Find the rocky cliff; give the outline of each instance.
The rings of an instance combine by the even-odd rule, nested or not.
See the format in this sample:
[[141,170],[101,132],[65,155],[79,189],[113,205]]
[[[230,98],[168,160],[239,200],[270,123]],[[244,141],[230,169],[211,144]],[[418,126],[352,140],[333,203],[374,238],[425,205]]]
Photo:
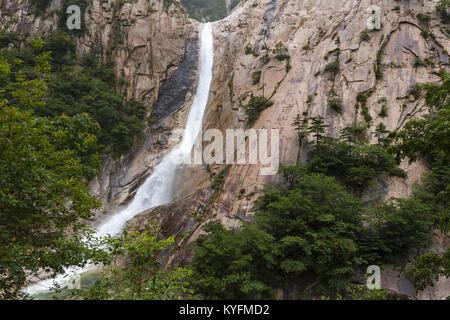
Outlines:
[[[414,86],[418,83],[439,81],[438,70],[448,67],[450,44],[447,31],[436,14],[436,1],[352,0],[343,1],[291,0],[265,0],[244,2],[227,18],[213,25],[216,45],[214,75],[209,107],[204,122],[204,129],[217,128],[224,133],[227,128],[246,128],[246,117],[244,107],[251,95],[264,96],[274,102],[273,106],[265,110],[253,128],[279,129],[281,138],[280,156],[282,164],[294,164],[299,154],[303,160],[309,146],[299,149],[298,137],[291,124],[296,116],[305,112],[310,116],[322,115],[329,126],[327,136],[338,137],[341,129],[355,121],[367,124],[369,136],[375,144],[373,133],[380,121],[391,131],[401,128],[410,118],[422,116],[425,112],[423,99],[414,95]],[[197,168],[197,173],[184,180],[185,188],[180,188],[180,201],[142,214],[134,220],[136,228],[147,219],[169,212],[184,222],[171,229],[190,233],[181,243],[181,247],[193,240],[200,234],[202,224],[216,218],[229,227],[238,226],[242,221],[251,220],[255,201],[263,184],[272,182],[275,177],[259,175],[259,165],[232,165],[227,171],[225,180],[218,192],[214,193],[209,189],[210,196],[205,196],[204,181],[198,182],[197,177],[206,171],[218,174],[226,167]],[[409,196],[414,182],[419,181],[427,169],[421,162],[409,165],[405,161],[401,166],[409,174],[406,179],[395,177],[382,177],[378,183],[370,187],[363,198],[366,202]],[[416,296],[410,282],[401,277],[398,270],[388,267],[383,274],[383,286],[411,296]],[[442,299],[450,294],[449,279],[441,279],[437,285],[422,292],[417,298],[426,299]],[[367,21],[372,13],[366,10],[374,3],[381,8],[381,29],[367,32]],[[449,248],[448,240],[439,238],[434,249],[439,252]],[[329,107],[329,99],[340,100],[342,109],[341,114]],[[190,259],[189,250],[184,250],[176,259],[182,262]],[[334,74],[327,71],[327,65],[337,61],[339,67]],[[367,109],[363,111],[356,100],[365,96]],[[251,76],[257,71],[261,79],[255,83]],[[421,21],[420,16],[430,16],[430,21]],[[290,57],[280,61],[276,55],[282,55]],[[383,108],[387,108],[387,115],[380,115]],[[204,201],[200,211],[198,201]],[[192,189],[201,191],[193,194]],[[433,61],[424,64],[419,61]],[[186,190],[191,190],[186,198]]]
[[[423,100],[414,96],[414,86],[418,83],[438,81],[437,72],[443,67],[447,67],[450,44],[447,31],[440,22],[435,9],[436,1],[351,0],[345,1],[301,1],[269,0],[265,1],[248,1],[228,18],[216,24],[216,41],[221,44],[217,49],[214,89],[215,93],[210,110],[216,105],[223,105],[220,117],[211,112],[206,122],[213,122],[216,116],[222,126],[244,126],[242,105],[250,94],[267,96],[275,104],[263,112],[254,128],[278,128],[281,133],[281,163],[294,164],[298,153],[298,137],[291,124],[296,115],[305,112],[310,116],[322,115],[329,126],[327,135],[338,138],[341,129],[355,121],[370,122],[368,134],[373,139],[373,133],[378,123],[383,122],[390,131],[401,128],[409,118],[420,116],[423,111]],[[270,182],[270,178],[258,176],[259,166],[232,166],[221,190],[211,207],[212,215],[228,224],[235,224],[231,220],[244,219],[251,213],[254,199],[262,184]],[[402,166],[408,173],[408,179],[390,178],[376,188],[375,197],[387,199],[393,196],[406,197],[410,194],[412,184],[419,180],[426,169],[420,162],[409,165],[403,162]],[[422,292],[419,298],[430,298],[439,299],[448,296],[450,287],[448,279],[443,279],[433,288]],[[381,8],[381,30],[368,32],[368,38],[365,31],[370,13],[366,11],[374,3]],[[384,286],[414,296],[413,291],[394,273],[384,276]],[[358,95],[367,97],[368,117],[356,108]],[[332,98],[342,102],[342,115],[329,108],[328,102]],[[327,65],[339,61],[339,69],[334,76],[326,71]],[[261,72],[261,81],[255,85],[251,80],[254,71]],[[275,59],[276,52],[291,56],[288,62]],[[430,22],[420,21],[418,14],[432,17]],[[388,106],[387,117],[381,117],[379,113],[384,106]],[[265,65],[259,57],[270,55],[270,61]],[[434,63],[417,64],[428,59]],[[243,189],[248,197],[239,197]],[[446,242],[438,250],[449,248]],[[374,197],[373,189],[365,196]],[[232,82],[229,87],[223,84]],[[301,150],[303,156],[307,150]]]
[[[90,183],[92,192],[101,199],[104,205],[102,212],[107,214],[132,197],[137,188],[151,172],[153,167],[164,154],[169,142],[168,136],[174,127],[183,127],[186,110],[185,102],[189,101],[195,86],[198,51],[198,23],[188,17],[185,11],[176,1],[150,0],[124,1],[108,0],[87,1],[88,5],[83,13],[83,22],[80,31],[67,31],[76,32],[77,52],[79,57],[88,52],[101,52],[104,57],[110,57],[114,60],[116,74],[122,81],[116,84],[116,89],[122,92],[128,97],[142,102],[147,108],[147,118],[153,123],[146,130],[144,141],[135,147],[132,153],[116,160],[109,156],[104,156],[100,175]],[[39,12],[33,2],[28,0],[0,0],[0,24],[2,29],[32,35],[37,34],[42,35],[56,29],[59,23],[61,12],[73,2],[61,0],[51,0],[45,12]]]
[[[275,103],[265,110],[254,125],[256,129],[280,129],[282,164],[294,164],[298,158],[304,159],[309,147],[299,149],[298,136],[291,124],[296,116],[305,112],[310,116],[322,115],[329,126],[327,134],[336,138],[342,128],[355,121],[368,124],[368,136],[373,138],[374,129],[382,121],[390,131],[401,128],[408,119],[425,114],[424,100],[413,93],[416,83],[439,81],[437,73],[441,68],[448,68],[450,44],[447,29],[440,23],[435,9],[437,1],[411,0],[247,0],[238,5],[226,19],[214,23],[215,51],[214,77],[203,129],[216,128],[225,133],[226,129],[248,127],[244,107],[251,95],[264,96]],[[174,127],[182,127],[195,84],[198,48],[197,39],[198,23],[188,18],[178,5],[156,0],[129,1],[120,6],[113,0],[94,0],[85,14],[87,32],[78,39],[78,51],[83,52],[98,47],[115,59],[116,72],[126,80],[118,89],[144,102],[157,123],[147,128],[144,142],[135,148],[132,154],[115,161],[111,157],[104,158],[101,175],[91,182],[92,190],[104,203],[104,212],[111,213],[127,202],[158,161],[168,150],[170,134]],[[216,218],[229,227],[237,226],[243,221],[250,220],[254,210],[254,202],[263,185],[273,181],[276,177],[259,175],[260,165],[202,166],[186,167],[177,187],[178,192],[174,203],[139,214],[131,223],[133,229],[143,229],[152,220],[160,221],[164,235],[178,235],[179,254],[168,258],[180,264],[187,262],[191,256],[188,246],[200,234],[202,225]],[[47,17],[33,15],[27,0],[0,0],[0,23],[12,30],[33,33],[48,31],[57,22],[50,10],[61,6],[59,0],[52,1]],[[427,168],[420,162],[409,165],[405,161],[402,165],[409,178],[384,177],[363,196],[367,202],[409,195],[414,182],[419,181]],[[415,296],[410,284],[393,267],[383,273],[383,286],[401,293]],[[422,292],[417,298],[440,299],[450,295],[449,279],[441,279],[437,285]],[[381,8],[381,29],[367,32],[367,21],[372,14],[366,10],[374,3]],[[219,190],[212,190],[212,179],[221,173],[225,178]],[[447,239],[436,240],[435,251],[441,251],[450,247]],[[340,100],[342,112],[337,112],[329,107],[329,99]],[[365,103],[363,110],[357,101],[358,97],[364,97]],[[326,67],[333,63],[339,67],[332,72]],[[419,13],[428,16],[430,20],[417,18]],[[260,74],[257,82],[252,79],[254,73]],[[277,55],[283,55],[285,59],[277,59]],[[381,116],[382,108],[386,114]]]

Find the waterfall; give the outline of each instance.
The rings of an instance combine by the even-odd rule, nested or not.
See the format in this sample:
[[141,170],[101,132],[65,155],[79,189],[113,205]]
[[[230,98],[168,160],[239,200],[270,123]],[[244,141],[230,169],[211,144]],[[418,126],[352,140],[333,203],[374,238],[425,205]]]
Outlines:
[[[151,175],[138,190],[134,198],[126,209],[114,215],[98,227],[96,234],[97,237],[119,234],[123,229],[128,221],[140,213],[144,211],[170,202],[174,193],[173,186],[177,171],[181,168],[182,164],[176,160],[190,155],[197,137],[201,133],[203,116],[207,105],[212,78],[213,68],[214,52],[212,30],[211,24],[207,23],[203,27],[200,38],[201,38],[199,61],[199,74],[197,90],[191,107],[188,116],[185,128],[182,142],[177,146],[167,155],[163,159],[155,168]],[[47,291],[51,288],[54,282],[58,283],[63,288],[67,283],[67,275],[72,270],[67,270],[66,275],[61,275],[53,279],[44,280],[27,288],[26,292],[31,295]],[[87,271],[88,267],[81,271]]]
[[154,169],[153,173],[138,190],[133,200],[125,210],[115,215],[99,227],[97,235],[104,236],[108,234],[115,235],[119,233],[128,221],[141,212],[170,202],[173,195],[173,184],[177,170],[181,165],[175,160],[190,154],[194,145],[196,139],[201,130],[203,116],[207,105],[212,78],[213,58],[213,41],[211,25],[209,23],[204,25],[201,35],[201,42],[199,58],[199,77],[197,90],[188,117],[182,142],[163,159]]

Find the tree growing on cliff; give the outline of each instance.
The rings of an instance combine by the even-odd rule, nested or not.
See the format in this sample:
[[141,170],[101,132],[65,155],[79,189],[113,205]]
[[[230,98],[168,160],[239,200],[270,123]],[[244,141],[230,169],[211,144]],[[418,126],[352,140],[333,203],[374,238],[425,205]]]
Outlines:
[[414,263],[404,274],[413,282],[416,291],[420,291],[424,290],[427,286],[433,286],[440,276],[450,277],[450,249],[440,255],[433,252],[429,252],[422,255],[417,258]]
[[[441,83],[427,83],[420,88],[426,90],[425,101],[429,108],[430,114],[421,119],[411,119],[397,135],[397,143],[389,149],[400,159],[408,158],[411,163],[420,159],[425,159],[433,170],[425,176],[423,185],[416,187],[410,200],[415,202],[414,207],[418,208],[417,203],[423,208],[421,214],[416,214],[416,218],[423,218],[425,212],[429,212],[427,221],[418,225],[422,234],[422,246],[430,243],[431,229],[438,229],[446,236],[450,229],[450,208],[449,204],[450,194],[450,142],[450,101],[449,97],[450,89],[450,73],[441,72]],[[449,276],[449,268],[450,255],[448,251],[440,256],[432,251],[418,257],[413,266],[406,271],[406,276],[410,278],[414,284],[417,291],[423,290],[434,283],[440,276]],[[414,237],[413,241],[417,241],[420,237]],[[424,226],[428,226],[426,230],[422,230]]]
[[297,115],[292,124],[292,125],[297,132],[299,141],[299,148],[301,148],[303,144],[304,141],[306,140],[310,133],[309,132],[309,124],[308,126],[309,119],[307,115],[308,114],[304,114],[302,119],[299,114],[297,114]]
[[401,131],[397,133],[396,140],[397,144],[390,148],[391,152],[395,154],[398,159],[408,158],[411,163],[425,157],[441,158],[447,165],[450,161],[450,126],[448,125],[450,122],[450,73],[441,72],[441,76],[442,84],[427,83],[422,88],[426,90],[425,99],[431,113],[423,118],[419,119],[410,120]]
[[312,134],[315,139],[316,146],[317,145],[319,145],[322,139],[325,132],[325,129],[329,126],[325,124],[324,119],[322,116],[318,115],[318,116],[310,118],[311,123],[309,127],[309,131],[311,135]]

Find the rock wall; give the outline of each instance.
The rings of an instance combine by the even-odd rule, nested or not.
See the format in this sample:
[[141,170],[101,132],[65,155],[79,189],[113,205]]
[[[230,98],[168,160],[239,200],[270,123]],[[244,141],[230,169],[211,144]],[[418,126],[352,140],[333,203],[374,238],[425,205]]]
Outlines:
[[[367,123],[360,111],[355,108],[358,94],[364,94],[368,97],[367,106],[372,119],[368,133],[372,143],[377,142],[373,134],[378,123],[383,122],[390,131],[398,130],[410,118],[425,113],[423,99],[415,99],[411,93],[415,84],[439,80],[438,71],[448,65],[449,38],[441,28],[435,9],[435,1],[375,1],[382,11],[382,30],[369,33],[370,39],[365,41],[361,39],[361,33],[365,30],[368,16],[366,9],[375,2],[367,0],[329,1],[300,0],[296,1],[269,0],[265,1],[248,1],[228,18],[215,24],[215,38],[219,45],[216,52],[215,75],[213,86],[214,96],[205,125],[217,125],[220,129],[234,127],[245,127],[245,117],[243,107],[251,94],[265,96],[273,101],[274,105],[262,113],[254,128],[279,129],[281,133],[281,163],[286,164],[296,163],[298,152],[298,137],[291,124],[296,115],[306,112],[311,116],[322,115],[329,126],[327,136],[338,137],[341,129],[354,121]],[[249,212],[252,206],[247,200],[237,201],[239,190],[252,191],[273,178],[258,175],[259,167],[233,165],[213,210],[218,216],[232,216],[241,211]],[[389,178],[384,198],[408,196],[413,182],[418,181],[425,169],[419,162],[410,166],[405,162],[401,165],[408,173],[408,179]],[[277,43],[290,58],[291,69],[287,72],[286,61],[278,61],[272,52],[270,62],[264,64],[260,58],[268,51],[277,50]],[[432,37],[425,39],[422,34],[424,27],[417,21],[416,14],[429,13],[432,18],[429,29]],[[339,60],[340,70],[335,77],[325,71],[326,65],[336,60],[336,50],[340,51]],[[328,108],[328,99],[333,98],[342,100],[342,115]],[[431,56],[435,59],[433,65],[414,67],[416,56],[423,60]],[[261,83],[253,84],[251,74],[256,71],[261,72]],[[388,106],[388,115],[382,119],[379,114],[383,105]],[[376,71],[379,64],[383,65],[382,78],[377,79]],[[220,116],[211,111],[218,105],[222,106]],[[255,55],[244,53],[249,47]],[[307,150],[301,150],[303,156]],[[400,10],[393,10],[398,5]]]
[[[116,209],[132,196],[170,146],[169,141],[170,134],[175,127],[184,127],[187,108],[196,84],[198,49],[198,23],[190,19],[177,1],[171,4],[163,0],[135,0],[131,1],[107,0],[92,0],[84,13],[84,23],[81,27],[83,32],[76,37],[78,56],[91,51],[102,52],[103,56],[113,58],[116,74],[121,80],[115,86],[130,99],[135,99],[143,103],[148,109],[147,118],[153,120],[152,124],[146,129],[144,141],[137,144],[131,153],[118,160],[108,156],[104,156],[100,175],[91,182],[91,190],[104,204],[102,212],[107,213]],[[0,0],[0,26],[4,29],[25,34],[45,34],[57,28],[59,10],[64,10],[61,0],[53,0],[45,12],[39,15],[29,0]]]
[[[327,134],[337,138],[341,129],[354,121],[368,122],[356,107],[357,95],[364,94],[367,98],[368,113],[372,119],[368,133],[372,140],[375,127],[382,121],[390,131],[401,128],[409,118],[421,116],[426,112],[423,99],[414,97],[414,84],[439,80],[437,73],[441,68],[448,68],[450,44],[447,32],[440,23],[435,10],[437,1],[411,0],[248,0],[235,8],[229,17],[214,24],[215,52],[214,77],[203,129],[216,128],[225,133],[225,129],[246,128],[246,115],[243,107],[251,95],[263,95],[275,103],[262,113],[253,128],[279,129],[281,144],[280,156],[282,164],[295,164],[298,154],[302,160],[309,149],[299,150],[297,135],[291,124],[297,114],[307,112],[309,116],[322,115],[329,126]],[[85,17],[88,32],[78,40],[80,53],[100,47],[105,55],[110,54],[115,60],[117,74],[124,77],[125,85],[117,87],[128,96],[144,102],[150,112],[154,107],[157,124],[147,129],[144,141],[129,155],[119,160],[104,158],[101,175],[91,183],[92,190],[104,203],[104,212],[113,212],[130,199],[154,166],[168,150],[170,133],[174,128],[183,126],[195,86],[198,24],[190,19],[175,4],[166,8],[162,0],[136,0],[117,8],[112,0],[94,0]],[[212,177],[225,169],[225,165],[207,166],[187,166],[180,178],[176,199],[172,204],[146,211],[131,221],[131,228],[143,229],[154,219],[161,224],[165,235],[177,235],[179,250],[177,255],[165,257],[179,265],[188,262],[191,255],[188,245],[197,238],[206,222],[216,218],[230,228],[252,218],[254,203],[263,184],[273,182],[277,177],[259,175],[260,165],[232,165],[228,169],[224,183],[215,193],[211,187]],[[33,16],[27,0],[0,0],[0,23],[20,32],[39,33],[50,29],[56,18],[50,14],[45,18]],[[419,181],[427,168],[420,162],[409,165],[405,162],[401,165],[408,173],[408,179],[390,177],[380,181],[366,197],[367,202],[395,197],[408,197],[414,182]],[[383,286],[404,294],[415,296],[407,280],[402,279],[396,267],[388,267],[383,273]],[[437,284],[421,293],[417,298],[440,299],[450,295],[449,279],[441,279]],[[367,37],[363,36],[370,13],[366,10],[374,3],[381,8],[381,30],[369,32]],[[328,107],[329,98],[342,100],[342,115]],[[326,70],[326,65],[339,61],[340,70],[334,77]],[[441,251],[449,247],[448,240],[437,238],[434,250]],[[432,18],[428,26],[417,19],[417,13],[426,13]],[[434,63],[415,65],[417,58],[423,61],[432,56]],[[253,84],[253,72],[261,72],[260,83]],[[281,61],[274,58],[278,54],[290,55],[290,59]],[[387,117],[379,116],[383,104],[388,107]],[[59,0],[54,0],[49,11],[60,6]],[[267,53],[270,59],[263,61]]]
[[[439,80],[438,71],[442,68],[448,68],[450,42],[445,30],[440,23],[435,8],[437,1],[351,0],[263,0],[247,1],[224,20],[214,23],[215,51],[214,76],[208,110],[205,117],[204,129],[216,128],[222,131],[232,128],[247,128],[244,107],[251,95],[269,97],[275,104],[262,113],[253,128],[279,129],[281,141],[280,157],[283,164],[294,164],[299,154],[304,160],[307,147],[299,151],[297,134],[291,125],[296,115],[305,112],[310,116],[322,115],[329,126],[327,136],[338,137],[341,129],[355,121],[370,124],[367,133],[372,143],[376,142],[373,132],[381,121],[391,131],[401,128],[409,119],[426,113],[423,98],[415,98],[413,89],[415,84]],[[218,174],[225,166],[197,167],[198,175],[192,174],[190,179],[185,179],[179,198],[188,190],[209,190],[210,197],[202,198],[204,211],[196,225],[187,229],[191,233],[181,243],[182,247],[196,239],[201,232],[201,226],[214,218],[229,227],[234,227],[251,218],[254,211],[254,202],[263,184],[273,182],[277,177],[259,175],[260,165],[232,165],[220,190],[216,193],[205,187],[204,179],[199,182],[196,177],[205,173]],[[410,196],[413,183],[419,181],[427,170],[423,163],[409,164],[405,162],[400,165],[408,174],[408,179],[385,177],[365,195],[365,202]],[[383,287],[412,296],[411,284],[401,277],[399,269],[388,267],[383,274]],[[382,29],[369,32],[368,39],[363,35],[370,15],[366,10],[374,3],[381,8]],[[450,295],[448,280],[441,279],[436,285],[421,293],[417,298],[440,299]],[[356,106],[359,93],[367,97],[368,113],[373,120],[368,121]],[[191,214],[190,206],[180,201],[169,205],[171,212]],[[329,98],[342,100],[342,114],[333,111],[328,105]],[[340,68],[335,77],[326,71],[326,65],[338,60]],[[431,18],[428,26],[417,20],[418,13],[428,14]],[[184,248],[174,261],[183,261],[190,255]],[[289,63],[275,59],[276,54],[290,55]],[[260,83],[254,84],[252,78],[253,72],[261,72]],[[417,58],[424,62],[430,56],[434,63],[415,65]],[[387,117],[379,116],[383,104],[388,107]],[[434,248],[440,252],[449,246],[442,243]],[[261,59],[268,52],[271,59],[266,64]],[[152,209],[143,215],[151,216]]]

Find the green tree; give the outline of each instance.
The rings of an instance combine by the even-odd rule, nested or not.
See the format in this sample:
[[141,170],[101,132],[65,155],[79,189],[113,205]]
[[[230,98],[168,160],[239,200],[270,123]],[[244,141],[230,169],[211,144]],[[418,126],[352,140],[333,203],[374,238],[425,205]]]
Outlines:
[[355,123],[347,126],[340,131],[340,135],[339,139],[347,142],[350,151],[351,148],[353,144],[359,143],[361,144],[366,142],[366,130],[367,126],[363,123]]
[[433,252],[429,252],[424,254],[420,256],[415,260],[414,265],[407,270],[405,274],[413,283],[416,290],[419,291],[425,290],[424,289],[429,286],[433,286],[440,276],[450,277],[450,249],[440,255]]
[[450,73],[441,73],[442,84],[428,84],[424,85],[426,92],[425,98],[431,112],[430,114],[421,119],[410,120],[396,136],[397,144],[391,147],[391,152],[395,153],[399,159],[408,158],[411,163],[421,158],[428,157],[440,157],[444,162],[448,164],[450,159],[450,125],[450,101],[449,97],[450,87]]
[[300,114],[297,114],[297,115],[292,124],[292,125],[297,132],[299,140],[299,148],[301,148],[305,140],[309,135],[308,124],[309,120],[308,116],[304,114],[303,119],[300,118]]
[[155,225],[150,230],[143,232],[125,232],[117,237],[110,237],[105,240],[105,250],[109,252],[109,260],[102,272],[101,278],[91,287],[74,292],[75,295],[88,300],[170,300],[194,298],[193,292],[189,287],[188,280],[192,272],[185,268],[168,269],[162,268],[158,260],[158,254],[174,245],[174,237],[158,240]]
[[311,122],[311,124],[309,128],[309,132],[312,134],[316,141],[316,145],[319,145],[320,142],[323,137],[324,132],[325,134],[325,130],[328,126],[329,125],[325,125],[324,119],[322,116],[318,115],[317,117],[310,118]]
[[274,260],[271,254],[272,237],[256,228],[245,225],[236,230],[227,230],[218,222],[212,222],[203,229],[209,234],[199,236],[194,249],[195,258],[190,267],[193,271],[192,284],[196,292],[200,293],[206,299],[266,299],[274,297],[274,291],[270,285],[270,280],[266,277],[267,264]]
[[372,180],[378,175],[385,173],[403,177],[406,175],[403,170],[399,169],[396,165],[395,158],[380,145],[364,145],[358,144],[350,145],[332,138],[322,138],[322,143],[314,147],[312,151],[308,154],[307,161],[308,168],[312,171],[322,173],[339,178],[348,186],[356,190],[362,190]]
[[254,124],[259,117],[262,111],[269,107],[273,105],[273,102],[263,96],[254,96],[252,95],[248,104],[243,107],[246,111],[248,118],[247,122],[250,127]]
[[[181,4],[186,8],[190,16],[195,19],[199,21],[215,21],[223,19],[227,16],[227,6],[225,0],[181,0]],[[235,3],[229,5],[237,5],[236,0]]]
[[357,236],[362,230],[361,204],[357,199],[347,193],[343,187],[338,185],[333,178],[314,173],[309,173],[301,163],[294,167],[282,168],[281,173],[289,183],[289,188],[279,187],[267,190],[258,203],[259,211],[255,218],[257,226],[274,237],[274,246],[273,250],[276,256],[274,270],[279,277],[278,282],[288,287],[290,283],[295,283],[300,278],[312,280],[313,284],[325,286],[330,289],[340,290],[346,288],[348,284],[348,276],[356,272],[363,260],[358,251]]
[[383,241],[382,254],[384,262],[394,262],[400,258],[406,257],[410,253],[412,248],[425,248],[432,243],[433,214],[431,209],[427,204],[416,198],[402,199],[393,198],[390,201],[370,210],[371,226],[376,229],[379,236]]
[[248,299],[273,298],[277,288],[291,289],[298,284],[305,290],[307,286],[314,291],[326,288],[335,293],[350,287],[349,277],[357,272],[364,261],[358,250],[358,237],[362,230],[361,203],[354,197],[346,193],[344,188],[338,185],[333,178],[318,174],[308,172],[304,165],[298,164],[297,166],[281,168],[285,183],[279,186],[267,187],[257,204],[258,208],[254,224],[250,225],[245,224],[237,230],[227,230],[217,222],[204,229],[210,234],[199,237],[195,250],[196,254],[192,264],[193,272],[193,284],[197,291],[209,298],[230,299]]
[[385,146],[388,144],[388,134],[391,133],[387,130],[385,125],[383,124],[385,123],[380,122],[377,126],[374,134],[375,136],[378,140],[378,144]]

